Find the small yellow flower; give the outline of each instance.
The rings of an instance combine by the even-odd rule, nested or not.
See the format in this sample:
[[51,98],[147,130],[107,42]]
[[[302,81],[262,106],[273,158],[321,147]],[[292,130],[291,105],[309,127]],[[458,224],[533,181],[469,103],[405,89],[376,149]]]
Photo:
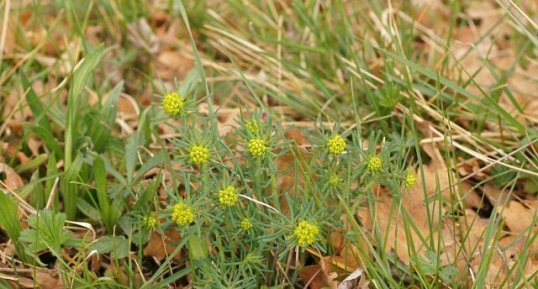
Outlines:
[[192,162],[197,165],[201,165],[206,163],[208,161],[209,157],[209,150],[206,146],[202,145],[192,145],[190,148],[189,152],[189,156]]
[[304,220],[302,220],[295,229],[293,234],[297,238],[297,242],[299,246],[304,247],[306,247],[314,243],[318,237],[320,230],[318,226],[311,224]]
[[184,113],[185,104],[185,100],[176,92],[170,92],[165,95],[162,100],[162,106],[165,113],[171,117],[175,117],[179,116],[183,113]]
[[339,176],[333,173],[329,178],[328,180],[328,184],[332,186],[336,186],[340,184],[342,180]]
[[408,188],[412,187],[415,183],[416,183],[417,179],[414,173],[410,172],[408,172],[405,179],[405,187]]
[[367,166],[368,170],[373,171],[371,172],[376,172],[380,170],[382,166],[382,161],[380,157],[376,156],[372,156],[368,159]]
[[242,230],[246,231],[250,230],[253,226],[251,222],[248,218],[244,218],[240,223],[240,226]]
[[235,188],[232,186],[227,186],[219,191],[218,194],[218,200],[221,205],[230,207],[235,205],[238,201],[238,195]]
[[257,135],[259,132],[259,127],[257,122],[254,118],[246,123],[246,127],[248,132],[254,135]]
[[327,147],[330,154],[336,155],[340,154],[345,150],[346,146],[346,142],[344,138],[342,136],[338,135],[333,135],[327,142]]
[[143,224],[146,229],[150,230],[154,230],[156,227],[158,223],[158,221],[156,217],[152,214],[148,214],[150,215],[145,215],[143,218]]
[[185,204],[180,202],[180,203],[175,204],[173,209],[172,216],[171,216],[173,221],[180,226],[184,226],[188,225],[194,221],[195,216],[193,211],[189,206]]
[[247,145],[249,151],[252,156],[256,157],[260,157],[264,155],[267,149],[265,142],[263,139],[255,138],[249,141]]

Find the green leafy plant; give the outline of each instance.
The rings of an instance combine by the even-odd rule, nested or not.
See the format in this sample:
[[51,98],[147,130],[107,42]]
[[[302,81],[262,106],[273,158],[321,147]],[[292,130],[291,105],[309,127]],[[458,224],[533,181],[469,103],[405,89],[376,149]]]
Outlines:
[[65,213],[55,213],[50,210],[40,210],[37,215],[30,216],[28,220],[29,228],[25,229],[21,232],[19,240],[25,243],[30,254],[34,255],[47,249],[57,258],[62,258],[61,252],[62,246],[76,246],[80,245],[80,240],[74,238],[73,233],[64,228],[66,217]]

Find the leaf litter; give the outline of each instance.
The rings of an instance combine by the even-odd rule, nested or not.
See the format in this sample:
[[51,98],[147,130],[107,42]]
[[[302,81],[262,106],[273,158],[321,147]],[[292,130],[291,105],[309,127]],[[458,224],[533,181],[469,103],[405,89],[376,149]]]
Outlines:
[[[480,187],[469,181],[459,182],[458,177],[473,176],[472,181],[484,181],[490,172],[480,171],[481,161],[475,158],[458,160],[458,170],[453,170],[447,167],[440,151],[451,149],[431,144],[422,144],[421,149],[430,157],[430,163],[414,173],[418,176],[417,185],[402,194],[400,199],[395,199],[390,191],[380,187],[376,189],[377,197],[373,216],[366,209],[356,212],[364,227],[371,235],[377,229],[386,239],[387,249],[406,265],[413,262],[410,247],[427,260],[430,248],[424,245],[424,239],[441,240],[434,250],[440,253],[442,266],[457,264],[459,277],[471,283],[474,275],[460,272],[480,272],[481,252],[485,246],[495,246],[487,275],[487,286],[495,287],[506,276],[523,250],[529,250],[531,261],[525,269],[525,274],[532,276],[538,271],[538,244],[535,240],[527,244],[525,238],[536,234],[536,213],[538,205],[535,197],[522,191],[511,192],[507,189],[497,189],[488,184]],[[466,14],[475,24],[458,28],[452,51],[458,64],[466,69],[466,77],[473,83],[466,89],[476,95],[481,95],[480,87],[499,89],[495,85],[505,86],[514,94],[515,102],[506,92],[500,95],[499,104],[524,124],[531,126],[538,124],[538,90],[536,79],[538,64],[534,59],[526,58],[527,65],[518,64],[505,83],[499,83],[494,74],[508,69],[516,55],[509,43],[503,40],[507,36],[508,23],[497,25],[503,14],[501,9],[490,2],[475,2],[466,9]],[[150,62],[163,86],[170,87],[174,78],[183,79],[195,65],[187,40],[177,40],[177,34],[185,34],[181,23],[166,13],[153,12],[148,22],[143,19],[129,24],[127,38],[134,46],[156,55]],[[309,252],[318,258],[318,264],[303,267],[299,273],[309,288],[366,288],[367,284],[361,262],[348,256],[358,256],[356,244],[352,245],[344,243],[343,232],[331,232],[337,248],[333,256],[322,256],[314,252]],[[34,58],[43,66],[49,67],[53,75],[50,82],[35,89],[37,94],[48,98],[46,91],[58,84],[71,69],[66,54],[60,54],[44,40],[45,31],[27,30],[30,41],[36,45],[47,43],[45,53]],[[3,134],[9,137],[21,137],[23,122],[32,120],[31,111],[20,101],[25,93],[19,89],[9,94],[3,104]],[[172,244],[181,238],[176,231],[153,234],[143,254],[162,262],[174,248]],[[138,112],[136,102],[148,97],[149,92],[130,90],[121,99],[119,106],[119,118],[124,120],[128,127],[135,129]],[[40,269],[33,277],[29,274],[16,280],[0,277],[25,288],[33,288],[37,284],[43,288],[60,288],[62,285],[58,274]],[[414,1],[423,8],[417,21],[425,27],[432,27],[434,34],[446,34],[429,14],[432,10],[446,22],[447,12],[440,0],[425,4],[421,1]],[[0,163],[3,185],[11,191],[24,187],[27,181],[6,163]],[[235,108],[222,107],[220,129],[222,135],[229,133],[240,112]],[[484,238],[491,218],[497,218],[503,224],[499,228],[499,244],[484,244]],[[428,217],[428,213],[448,216],[446,201],[460,203],[462,212],[457,223],[449,218]],[[16,53],[16,33],[10,30],[4,52],[6,59],[21,59]],[[42,140],[33,137],[26,140],[32,155],[36,156],[44,150]],[[0,156],[4,162],[15,155],[17,144],[2,139],[2,151],[13,153]],[[86,32],[90,34],[89,41],[96,43],[101,41],[102,26],[90,26]],[[292,188],[293,177],[279,179],[279,186]],[[503,133],[503,128],[488,121],[489,131]],[[18,163],[26,163],[33,157],[24,154],[18,156]],[[484,57],[495,67],[494,72],[484,68]],[[417,227],[406,228],[404,218],[410,218]],[[482,216],[488,205],[496,208],[489,216]],[[123,67],[115,67],[116,75],[128,75]],[[299,144],[304,144],[302,137],[296,133],[293,137]],[[225,72],[228,63],[214,63]],[[160,132],[164,135],[171,132],[163,125]],[[292,160],[283,158],[281,166],[286,166]],[[428,223],[429,219],[444,220],[439,223]],[[481,39],[487,33],[496,37]],[[397,214],[390,214],[395,206]]]

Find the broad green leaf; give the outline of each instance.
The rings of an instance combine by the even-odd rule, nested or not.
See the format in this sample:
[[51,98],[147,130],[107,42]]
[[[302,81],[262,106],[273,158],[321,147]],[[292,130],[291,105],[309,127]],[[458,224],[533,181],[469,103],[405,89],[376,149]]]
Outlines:
[[32,215],[28,218],[29,228],[24,230],[21,232],[20,241],[28,244],[28,248],[33,255],[47,248],[52,254],[58,258],[61,258],[61,249],[62,245],[69,241],[72,236],[72,232],[64,230],[64,224],[67,216],[63,213],[56,213],[50,210],[40,210],[37,215]]
[[18,216],[17,207],[16,203],[2,191],[0,191],[0,201],[1,205],[0,214],[0,227],[6,232],[10,239],[14,240],[18,240],[21,230],[20,220]]
[[110,253],[112,254],[113,258],[124,258],[128,256],[130,248],[130,244],[127,239],[123,236],[105,236],[100,238],[94,243],[90,247],[90,251],[95,250],[101,254],[105,254]]
[[195,234],[194,234],[190,236],[188,244],[189,254],[189,256],[192,260],[196,261],[207,258],[209,253],[209,249],[206,242],[199,236]]

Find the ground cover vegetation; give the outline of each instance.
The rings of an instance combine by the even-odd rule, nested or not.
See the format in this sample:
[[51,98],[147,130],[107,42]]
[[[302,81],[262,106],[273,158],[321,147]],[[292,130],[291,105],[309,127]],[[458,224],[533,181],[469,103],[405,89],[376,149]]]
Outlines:
[[0,7],[0,288],[500,288],[536,288],[538,284],[538,234],[536,213],[538,208],[538,119],[537,4],[532,1],[273,1],[87,0],[24,1],[2,0]]

